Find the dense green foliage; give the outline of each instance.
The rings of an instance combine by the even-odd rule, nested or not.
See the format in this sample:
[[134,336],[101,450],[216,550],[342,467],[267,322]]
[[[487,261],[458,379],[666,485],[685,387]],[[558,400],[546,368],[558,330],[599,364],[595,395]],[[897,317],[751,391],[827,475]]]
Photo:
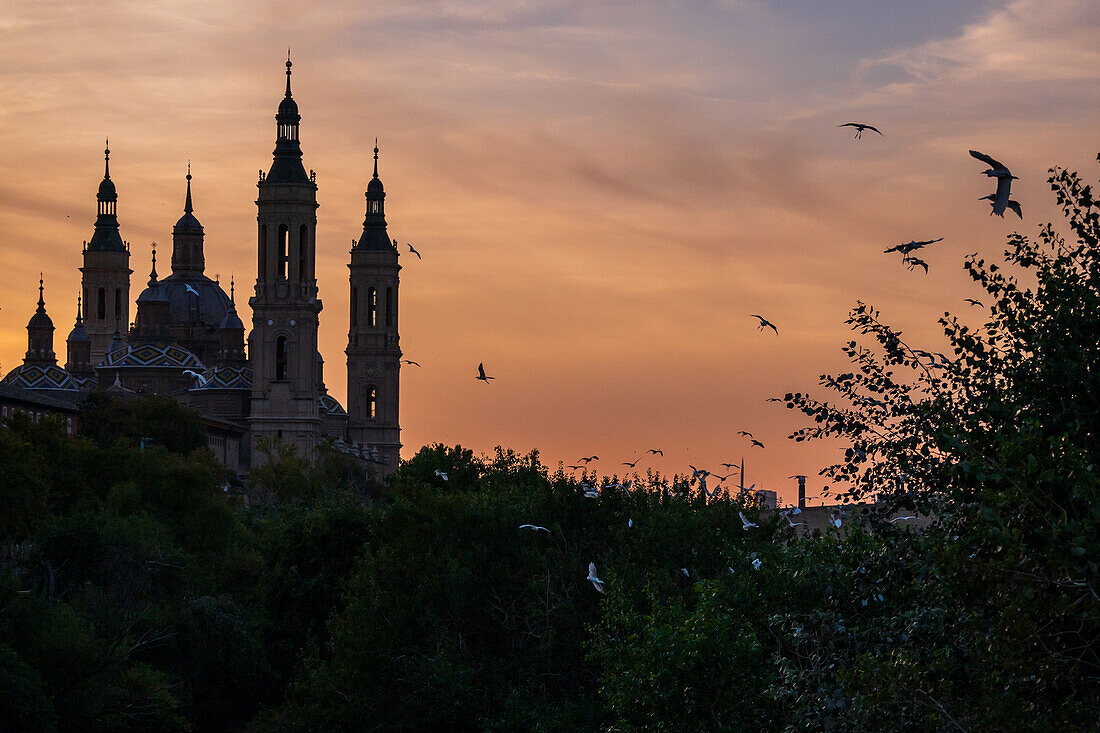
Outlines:
[[[796,439],[838,435],[851,443],[844,461],[826,471],[850,498],[880,497],[880,509],[843,532],[796,537],[786,521],[727,495],[709,501],[684,479],[641,475],[628,490],[604,484],[599,499],[586,498],[577,478],[542,467],[537,454],[478,457],[460,447],[425,446],[383,486],[370,486],[360,467],[323,448],[311,466],[280,444],[263,446],[267,459],[245,489],[226,490],[228,475],[205,449],[193,418],[170,402],[97,400],[83,417],[87,436],[69,438],[58,425],[14,418],[0,434],[0,729],[21,730],[998,730],[1094,729],[1100,709],[1097,453],[1100,358],[1100,217],[1090,190],[1060,170],[1051,179],[1076,240],[1070,245],[1045,228],[1037,242],[1013,235],[1006,261],[1035,281],[1031,288],[975,257],[966,264],[989,305],[987,322],[974,329],[950,314],[942,320],[952,355],[921,353],[861,303],[850,322],[871,344],[849,343],[853,372],[821,379],[839,403],[791,394],[787,402],[814,420]],[[882,521],[883,511],[914,506],[937,516],[924,532]],[[586,578],[590,561],[605,585],[602,595]],[[761,526],[742,530],[741,510]]]

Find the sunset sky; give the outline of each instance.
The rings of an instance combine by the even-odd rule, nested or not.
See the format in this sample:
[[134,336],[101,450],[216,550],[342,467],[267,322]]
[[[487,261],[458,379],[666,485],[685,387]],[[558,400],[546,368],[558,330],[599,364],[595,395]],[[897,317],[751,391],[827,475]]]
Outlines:
[[[360,235],[374,137],[379,137],[390,235],[424,255],[401,257],[401,346],[423,368],[402,369],[401,419],[405,458],[429,442],[540,451],[547,465],[597,453],[603,473],[658,447],[666,457],[639,463],[668,473],[745,459],[748,482],[794,497],[789,474],[809,473],[811,496],[823,485],[814,473],[838,456],[835,445],[796,445],[785,437],[804,420],[766,397],[814,389],[819,373],[843,369],[844,318],[857,299],[869,300],[918,344],[937,351],[943,335],[934,320],[947,309],[980,318],[961,298],[981,296],[959,267],[969,251],[996,257],[1012,230],[1030,234],[1059,216],[1045,180],[1052,164],[1074,169],[1095,182],[1100,141],[1100,3],[1062,0],[892,2],[888,1],[583,2],[548,0],[317,2],[9,0],[0,7],[0,228],[0,370],[21,364],[41,269],[60,360],[75,312],[82,244],[92,233],[104,138],[109,136],[122,236],[132,244],[132,300],[148,278],[150,241],[159,241],[166,275],[172,225],[181,214],[187,161],[192,161],[195,213],[206,229],[207,275],[236,276],[242,319],[255,273],[256,171],[270,167],[287,47],[291,45],[305,167],[317,173],[321,340],[328,390],[344,403],[349,244]],[[998,219],[979,198],[993,191],[970,147],[1004,161],[1019,178],[1013,189],[1025,217]],[[943,237],[928,253],[929,275],[909,271],[881,250],[899,242]],[[870,122],[885,133],[854,140],[848,121]],[[749,313],[765,314],[780,333],[758,332]],[[737,430],[750,430],[768,446],[750,449]],[[474,380],[479,361],[498,379],[487,385]]]

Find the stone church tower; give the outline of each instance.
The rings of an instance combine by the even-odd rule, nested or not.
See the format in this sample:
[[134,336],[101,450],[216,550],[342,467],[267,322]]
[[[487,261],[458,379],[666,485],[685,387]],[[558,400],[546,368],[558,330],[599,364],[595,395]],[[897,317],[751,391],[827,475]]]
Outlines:
[[347,382],[348,440],[363,444],[383,465],[382,474],[395,472],[399,462],[399,373],[401,353],[399,346],[398,317],[399,253],[388,236],[384,211],[385,192],[378,174],[378,147],[374,147],[374,173],[365,193],[366,211],[362,235],[350,251],[350,312],[348,345],[346,350],[348,374]]
[[108,352],[114,334],[118,331],[125,332],[129,324],[129,290],[131,270],[128,265],[130,251],[120,235],[116,209],[117,193],[109,173],[109,146],[105,150],[105,173],[97,194],[98,206],[94,232],[91,240],[84,243],[82,275],[82,290],[85,327],[91,339],[91,361],[93,365],[99,364]]
[[253,329],[248,344],[253,373],[249,424],[252,436],[252,465],[263,464],[264,456],[254,448],[260,438],[279,438],[295,447],[301,455],[309,457],[321,433],[322,420],[319,412],[318,317],[322,308],[315,277],[316,187],[313,176],[304,171],[300,146],[298,108],[291,94],[291,62],[288,56],[286,93],[276,113],[277,137],[271,170],[258,181],[258,272],[254,295],[249,301],[253,314]]

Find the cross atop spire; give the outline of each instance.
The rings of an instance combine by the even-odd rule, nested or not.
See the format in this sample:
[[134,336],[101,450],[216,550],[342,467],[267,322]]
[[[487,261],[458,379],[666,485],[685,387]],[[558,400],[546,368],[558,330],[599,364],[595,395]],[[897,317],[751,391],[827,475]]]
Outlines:
[[38,307],[38,312],[44,312],[44,299],[43,295],[44,287],[43,273],[40,272],[40,285],[39,287],[40,293],[37,305]]
[[157,284],[158,278],[155,267],[156,263],[156,248],[157,244],[154,240],[152,243],[152,267],[150,277],[148,284],[150,287]]
[[374,156],[374,167],[373,178],[378,180],[378,156],[379,152],[378,143],[378,138],[376,137],[375,141],[375,145],[373,150]]
[[78,327],[83,325],[82,312],[82,298],[78,293],[77,306],[77,311],[75,325]]
[[231,304],[235,304],[235,286],[234,277],[231,273],[231,291],[230,295],[231,299]]
[[291,51],[288,45],[288,57],[286,63],[286,72],[287,80],[285,96],[288,98],[292,97],[291,90],[291,69],[292,65],[291,58]]
[[105,141],[105,148],[104,152],[105,156],[105,172],[104,179],[110,179],[109,170],[109,137]]
[[187,183],[185,205],[184,211],[187,215],[193,212],[191,188],[191,182],[192,178],[190,161],[188,161],[187,173],[186,177]]

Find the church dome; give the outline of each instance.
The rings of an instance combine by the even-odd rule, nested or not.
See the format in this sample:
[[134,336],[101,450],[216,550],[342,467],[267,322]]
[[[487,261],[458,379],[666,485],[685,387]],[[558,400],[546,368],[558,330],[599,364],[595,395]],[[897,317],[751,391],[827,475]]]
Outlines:
[[101,182],[98,189],[97,198],[100,200],[112,200],[117,198],[117,194],[115,185],[109,177],[105,177]]
[[179,325],[202,327],[212,331],[220,325],[225,319],[230,307],[230,299],[219,284],[203,275],[174,274],[160,281],[159,286],[165,294],[165,299],[169,301],[169,324],[174,327]]
[[3,384],[34,390],[79,390],[80,386],[68,371],[56,365],[41,366],[37,365],[20,365],[8,373],[2,380]]
[[299,115],[298,107],[294,99],[287,95],[280,103],[278,110],[278,115],[283,116],[289,115],[294,116]]
[[185,231],[191,231],[200,233],[204,230],[201,224],[191,212],[185,212],[175,224],[173,230],[174,233],[181,233]]
[[133,367],[167,367],[183,369],[201,370],[205,368],[201,361],[191,352],[175,344],[144,343],[135,345],[131,344],[110,353],[104,359],[103,366],[120,368]]
[[142,291],[136,300],[137,304],[148,302],[162,302],[168,300],[165,294],[161,283],[157,282],[150,285]]
[[367,193],[380,193],[384,192],[383,184],[379,178],[372,178],[367,187]]
[[28,323],[27,329],[53,329],[54,327],[52,320],[45,311],[46,310],[40,308],[33,314]]
[[328,394],[321,394],[318,405],[321,412],[324,414],[337,417],[346,417],[347,413],[337,400]]
[[223,330],[239,330],[243,332],[245,327],[238,315],[235,308],[231,308],[221,322],[219,328]]
[[82,322],[78,322],[76,326],[72,329],[66,341],[70,343],[85,342],[90,342],[90,336],[84,327]]

